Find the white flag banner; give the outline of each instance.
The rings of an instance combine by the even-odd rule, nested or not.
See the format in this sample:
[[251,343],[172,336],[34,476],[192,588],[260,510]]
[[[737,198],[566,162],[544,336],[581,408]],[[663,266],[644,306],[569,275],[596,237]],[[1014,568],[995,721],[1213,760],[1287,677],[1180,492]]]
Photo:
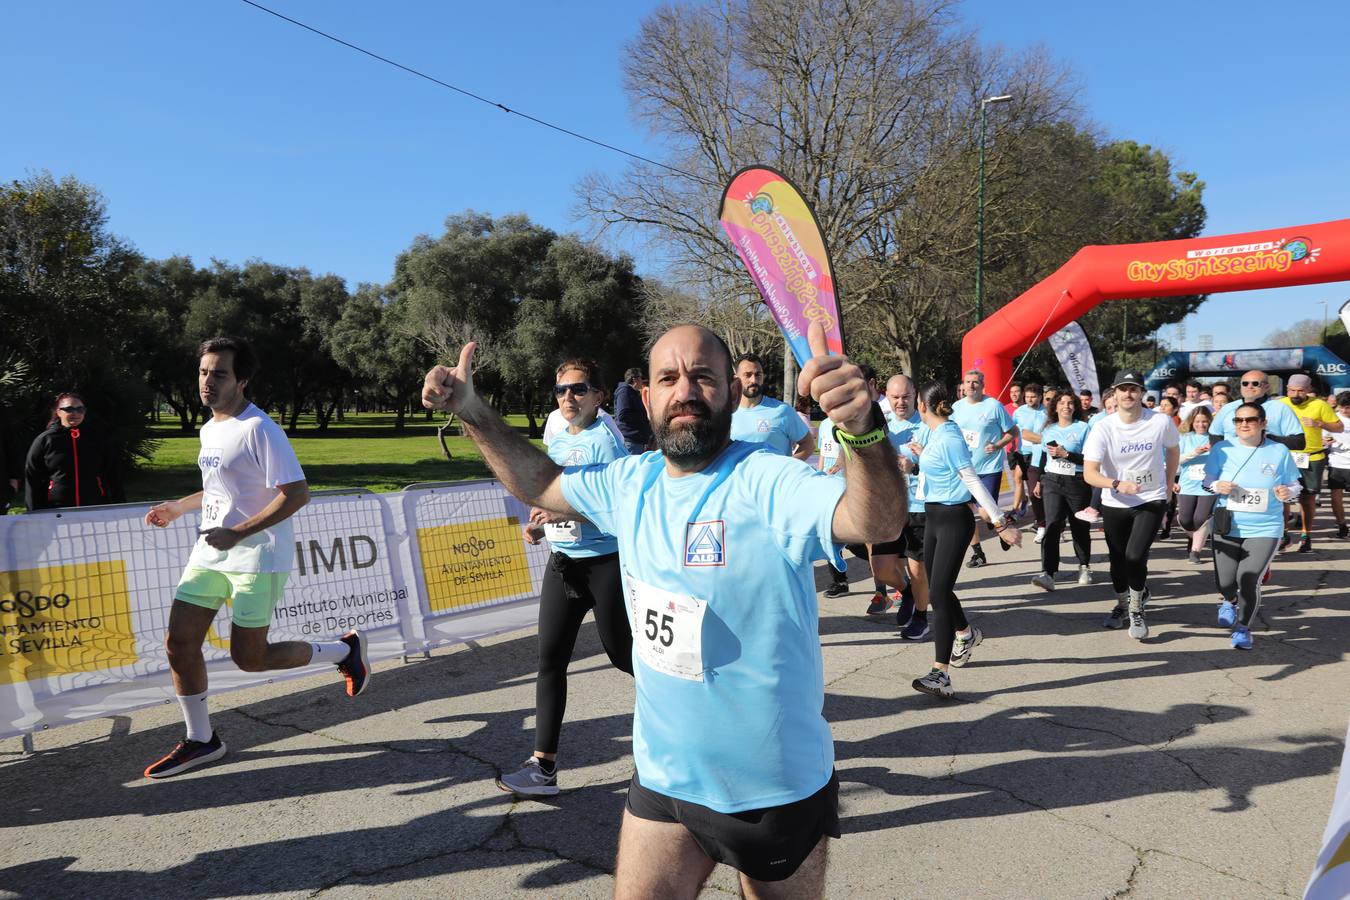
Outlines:
[[1343,304],[1338,313],[1339,317],[1346,328],[1348,333],[1350,333],[1350,300],[1347,300],[1345,304]]
[[1068,380],[1075,394],[1087,389],[1091,392],[1094,405],[1100,407],[1099,383],[1094,360],[1085,332],[1077,322],[1073,322],[1064,328],[1050,336],[1049,341]]

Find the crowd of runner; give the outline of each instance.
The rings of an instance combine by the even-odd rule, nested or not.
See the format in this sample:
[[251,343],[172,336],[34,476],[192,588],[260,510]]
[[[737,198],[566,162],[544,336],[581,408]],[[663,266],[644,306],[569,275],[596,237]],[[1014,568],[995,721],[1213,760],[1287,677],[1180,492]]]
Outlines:
[[[896,623],[901,641],[933,640],[933,662],[911,685],[939,699],[955,696],[951,669],[968,665],[985,634],[968,619],[955,589],[963,568],[987,565],[986,543],[1020,546],[1025,526],[1040,552],[1028,584],[1045,592],[1067,585],[1104,594],[1104,626],[1149,638],[1149,552],[1179,528],[1191,564],[1211,562],[1219,600],[1215,620],[1236,649],[1249,650],[1262,587],[1281,548],[1307,553],[1324,477],[1339,537],[1348,536],[1343,495],[1350,478],[1350,391],[1323,400],[1306,374],[1292,375],[1277,398],[1266,373],[1250,370],[1236,383],[1170,385],[1154,404],[1140,372],[1121,371],[1099,395],[1032,383],[988,386],[979,369],[923,384],[897,373],[880,385],[875,372],[825,352],[824,333],[815,325],[792,405],[765,395],[763,362],[753,354],[735,358],[720,337],[697,325],[668,330],[651,348],[648,373],[631,368],[613,393],[615,414],[606,413],[607,380],[589,359],[562,360],[553,389],[557,402],[541,452],[480,399],[473,388],[473,344],[466,345],[456,366],[438,366],[425,377],[423,403],[456,414],[504,487],[531,508],[521,537],[550,551],[540,596],[534,751],[522,766],[497,778],[501,789],[528,796],[557,794],[569,663],[583,619],[590,611],[611,664],[634,678],[633,774],[620,834],[616,897],[694,896],[718,861],[737,868],[748,896],[819,896],[830,837],[840,836],[832,738],[825,717],[818,606],[852,592],[845,550],[870,568],[865,615]],[[339,667],[354,698],[370,683],[365,640],[356,630],[323,642],[268,642],[268,625],[289,571],[290,518],[309,498],[303,472],[282,430],[246,398],[258,362],[243,341],[219,338],[201,345],[201,398],[214,414],[201,433],[203,491],[150,509],[145,523],[159,527],[200,508],[202,533],[176,591],[165,644],[188,735],[144,774],[162,779],[222,757],[226,748],[206,716],[207,680],[201,647],[219,606],[232,603],[231,653],[241,668],[258,671],[328,662]],[[1097,569],[1109,572],[1110,590],[1094,588],[1094,542],[1098,528]],[[1069,539],[1076,566],[1062,575],[1063,539]],[[829,582],[819,598],[815,565]]]

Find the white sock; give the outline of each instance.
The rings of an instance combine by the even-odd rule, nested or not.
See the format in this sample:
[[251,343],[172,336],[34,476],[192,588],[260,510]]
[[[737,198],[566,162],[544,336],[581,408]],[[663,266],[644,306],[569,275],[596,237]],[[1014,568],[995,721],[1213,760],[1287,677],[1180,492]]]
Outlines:
[[183,714],[187,732],[187,739],[202,742],[210,741],[213,731],[209,719],[207,703],[207,691],[196,694],[177,697]]
[[313,642],[310,664],[329,664],[336,665],[344,661],[352,650],[349,645],[340,641],[332,642]]

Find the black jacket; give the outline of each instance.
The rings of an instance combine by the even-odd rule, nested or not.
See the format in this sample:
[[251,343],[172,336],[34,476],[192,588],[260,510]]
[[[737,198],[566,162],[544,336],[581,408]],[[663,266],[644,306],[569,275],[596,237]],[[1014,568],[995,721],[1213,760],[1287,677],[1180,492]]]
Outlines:
[[97,425],[85,420],[78,429],[68,429],[58,423],[54,424],[36,438],[30,448],[25,467],[27,505],[30,510],[59,507],[87,506],[125,501],[115,450]]
[[619,382],[614,393],[614,418],[621,434],[626,442],[642,445],[648,444],[652,437],[652,431],[646,410],[639,392],[626,382]]

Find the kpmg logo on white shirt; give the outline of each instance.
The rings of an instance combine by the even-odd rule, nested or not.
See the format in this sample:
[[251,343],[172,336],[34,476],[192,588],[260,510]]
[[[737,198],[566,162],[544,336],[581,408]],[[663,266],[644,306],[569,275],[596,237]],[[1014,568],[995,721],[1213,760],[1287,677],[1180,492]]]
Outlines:
[[720,519],[715,521],[686,523],[686,538],[685,566],[725,566],[724,522]]
[[220,467],[221,461],[223,454],[223,450],[216,448],[207,448],[202,450],[199,456],[199,467],[203,469],[215,469]]
[[1152,450],[1154,445],[1152,441],[1141,441],[1135,442],[1121,443],[1119,453],[1123,455],[1128,454],[1146,452]]

